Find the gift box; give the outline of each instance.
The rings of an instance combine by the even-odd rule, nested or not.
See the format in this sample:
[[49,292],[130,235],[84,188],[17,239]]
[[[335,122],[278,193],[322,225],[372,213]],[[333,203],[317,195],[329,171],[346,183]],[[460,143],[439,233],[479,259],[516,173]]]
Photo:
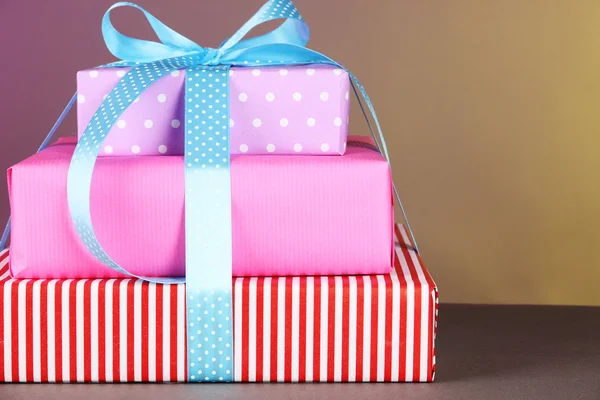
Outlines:
[[[392,267],[393,247],[393,200],[389,165],[368,140],[352,138],[345,156],[233,156],[231,162],[233,276],[327,275],[389,273]],[[185,264],[183,156],[130,157],[105,157],[98,160],[94,173],[91,192],[91,214],[98,240],[114,260],[138,276],[184,276]],[[67,202],[67,173],[74,147],[74,138],[64,139],[9,169],[8,178],[12,219],[11,262],[12,276],[19,278],[106,278],[123,276],[99,262],[83,245],[73,225]]]
[[[252,68],[234,67],[229,70],[229,85],[231,154],[344,154],[345,150],[349,115],[349,81],[347,72],[334,66],[322,65],[304,65],[302,66],[256,67]],[[184,105],[186,70],[176,70],[154,83],[130,105],[107,136],[100,155],[122,156],[135,154],[144,155],[184,155]],[[81,135],[105,97],[122,78],[130,68],[99,68],[81,71],[77,75],[78,99],[77,115],[79,137]]]
[[[234,380],[246,382],[275,381],[279,382],[432,381],[435,373],[435,337],[438,295],[436,285],[411,246],[404,228],[396,227],[395,269],[386,275],[310,277],[239,277],[233,279]],[[185,285],[160,285],[135,279],[29,280],[10,279],[8,272],[8,250],[0,254],[0,382],[142,382],[185,381],[196,363],[186,359]],[[194,354],[201,358],[203,352],[199,349]]]

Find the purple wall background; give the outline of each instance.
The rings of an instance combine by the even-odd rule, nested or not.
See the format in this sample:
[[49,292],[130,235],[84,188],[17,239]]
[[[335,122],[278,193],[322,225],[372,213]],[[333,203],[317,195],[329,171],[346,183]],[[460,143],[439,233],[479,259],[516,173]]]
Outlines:
[[[600,1],[592,0],[417,1],[413,0],[294,0],[312,30],[310,46],[344,63],[360,78],[375,103],[390,149],[395,181],[401,193],[425,259],[442,292],[442,300],[458,302],[572,304],[600,305],[597,245],[600,241],[600,156],[600,23]],[[113,61],[102,41],[99,21],[114,0],[0,0],[0,172],[33,153],[74,91],[76,71]],[[232,34],[263,4],[263,0],[135,0],[163,21],[202,45],[215,47]],[[151,39],[151,30],[138,12],[119,9],[113,21],[126,34]],[[0,177],[0,224],[9,214],[4,173]],[[351,114],[350,132],[367,132],[355,102]],[[62,135],[75,133],[74,114],[62,128]]]

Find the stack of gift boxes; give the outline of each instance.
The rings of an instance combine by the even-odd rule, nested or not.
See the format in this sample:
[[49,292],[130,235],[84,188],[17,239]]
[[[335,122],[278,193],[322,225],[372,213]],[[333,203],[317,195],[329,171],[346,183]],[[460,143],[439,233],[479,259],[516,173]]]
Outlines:
[[[220,79],[229,81],[229,124],[231,161],[232,371],[232,380],[255,382],[278,381],[432,381],[435,370],[434,340],[437,317],[437,289],[414,248],[404,225],[394,225],[394,196],[390,168],[373,141],[362,137],[347,137],[351,91],[348,74],[337,66],[321,64],[232,68]],[[189,139],[206,160],[221,158],[227,146],[186,120],[186,69],[173,70],[144,91],[117,120],[101,146],[91,185],[91,215],[97,240],[116,263],[127,268],[131,276],[107,267],[89,252],[75,228],[67,200],[67,176],[77,140],[66,137],[8,170],[12,224],[11,248],[0,253],[0,382],[126,382],[199,381],[210,369],[199,370],[203,348],[190,349],[203,324],[194,320],[188,305],[196,301],[183,284],[154,283],[152,277],[178,277],[186,275],[185,208],[195,206],[186,203],[184,172],[185,141]],[[81,136],[106,97],[129,71],[125,66],[82,70],[77,75],[78,129]],[[211,112],[215,119],[221,116],[217,108]]]

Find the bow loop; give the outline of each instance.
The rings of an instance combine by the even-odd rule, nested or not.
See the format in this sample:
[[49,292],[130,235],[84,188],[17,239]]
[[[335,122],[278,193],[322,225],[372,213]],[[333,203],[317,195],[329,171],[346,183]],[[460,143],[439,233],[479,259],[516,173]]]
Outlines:
[[[307,25],[294,5],[290,0],[269,0],[228,40],[223,43],[221,47],[224,51],[236,51],[251,47],[255,47],[260,45],[277,44],[287,44],[296,45],[304,47],[308,42],[310,35],[310,31]],[[261,24],[276,19],[286,19],[279,27],[268,33],[261,36],[241,41],[252,29]]]
[[[114,56],[124,61],[133,63],[138,62],[148,62],[162,60],[204,51],[202,47],[170,28],[140,6],[129,2],[118,2],[111,6],[104,15],[102,21],[102,31],[106,46]],[[111,11],[120,7],[131,7],[141,11],[146,18],[159,39],[161,43],[129,37],[120,33],[113,25],[110,19]]]

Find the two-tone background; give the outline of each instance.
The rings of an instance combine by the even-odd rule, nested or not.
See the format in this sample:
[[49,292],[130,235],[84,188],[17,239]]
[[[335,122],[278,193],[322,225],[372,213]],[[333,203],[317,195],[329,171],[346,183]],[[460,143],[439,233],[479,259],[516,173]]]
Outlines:
[[[420,245],[423,259],[440,287],[442,302],[568,304],[599,305],[600,262],[597,256],[600,233],[600,2],[589,0],[424,1],[392,0],[298,0],[294,1],[313,31],[310,46],[345,64],[362,80],[375,104],[391,152],[394,175]],[[22,1],[0,0],[0,171],[33,153],[74,91],[76,71],[114,60],[103,45],[99,20],[114,0],[85,0]],[[158,18],[201,45],[215,47],[235,31],[261,6],[264,0],[136,0]],[[114,16],[115,25],[128,35],[151,38],[151,31],[139,13],[120,9]],[[9,216],[5,176],[0,174],[0,224]],[[357,106],[351,117],[350,132],[367,134]],[[65,135],[76,132],[74,112],[60,131]]]

